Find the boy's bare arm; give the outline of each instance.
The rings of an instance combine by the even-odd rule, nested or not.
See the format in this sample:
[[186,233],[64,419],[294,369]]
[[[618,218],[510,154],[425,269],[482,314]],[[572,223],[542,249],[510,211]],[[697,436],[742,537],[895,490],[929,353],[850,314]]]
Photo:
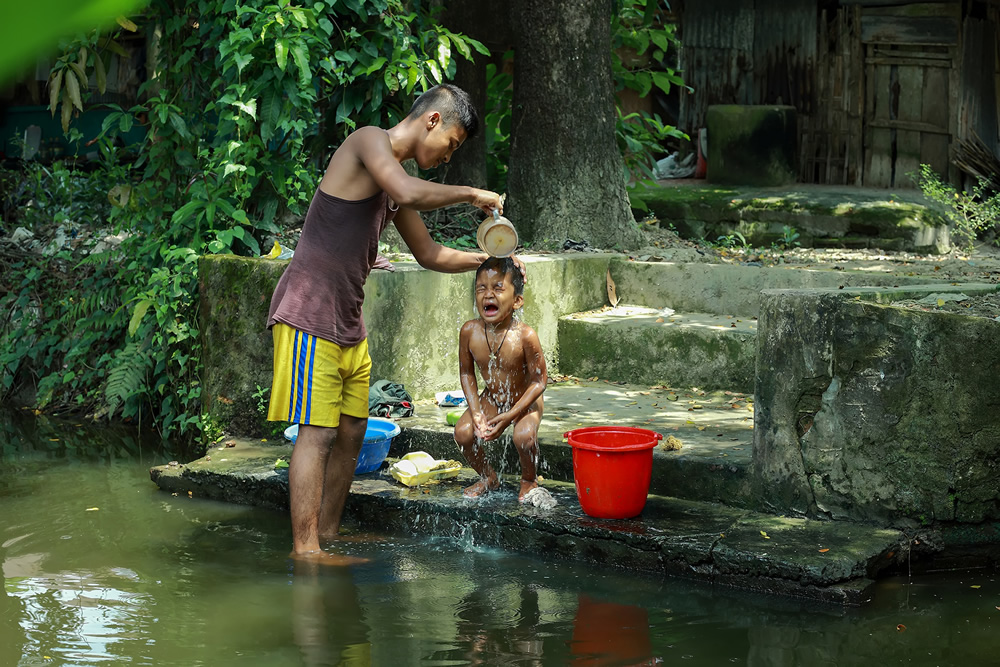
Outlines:
[[388,193],[398,205],[415,210],[430,210],[457,203],[469,203],[489,214],[495,208],[503,212],[499,194],[469,186],[448,185],[430,182],[407,174],[392,152],[392,146],[388,134],[380,128],[366,127],[359,130],[352,136],[356,139],[351,147],[354,154],[380,188]]
[[431,238],[426,226],[416,211],[401,207],[395,217],[394,224],[416,260],[424,268],[445,273],[455,273],[474,270],[489,256],[484,253],[460,251],[438,244]]

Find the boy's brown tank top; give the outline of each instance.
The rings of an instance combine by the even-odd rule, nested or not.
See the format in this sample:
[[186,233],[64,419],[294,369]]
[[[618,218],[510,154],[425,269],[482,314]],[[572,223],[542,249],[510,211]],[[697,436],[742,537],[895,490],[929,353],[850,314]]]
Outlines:
[[349,201],[327,194],[318,188],[307,213],[300,238],[291,261],[279,281],[272,296],[267,325],[268,329],[278,321],[304,332],[346,347],[358,344],[367,336],[362,314],[365,282],[376,260],[380,233],[393,218],[398,209],[384,191],[363,200]]

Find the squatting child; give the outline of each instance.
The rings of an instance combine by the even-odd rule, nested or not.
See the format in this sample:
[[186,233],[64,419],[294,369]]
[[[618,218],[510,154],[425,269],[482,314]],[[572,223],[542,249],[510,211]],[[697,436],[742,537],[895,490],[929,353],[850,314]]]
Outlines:
[[[479,481],[464,490],[466,497],[477,497],[499,488],[500,482],[497,473],[487,461],[485,443],[496,440],[513,424],[513,442],[518,452],[521,470],[519,501],[525,503],[525,496],[537,487],[536,472],[538,457],[537,433],[543,412],[543,394],[547,381],[546,364],[537,334],[534,330],[514,317],[514,312],[523,306],[523,275],[511,259],[490,257],[479,266],[475,280],[475,302],[479,317],[465,323],[460,330],[459,356],[461,385],[469,407],[455,426],[455,439],[468,462],[480,475]],[[476,374],[477,367],[485,385],[480,394]]]

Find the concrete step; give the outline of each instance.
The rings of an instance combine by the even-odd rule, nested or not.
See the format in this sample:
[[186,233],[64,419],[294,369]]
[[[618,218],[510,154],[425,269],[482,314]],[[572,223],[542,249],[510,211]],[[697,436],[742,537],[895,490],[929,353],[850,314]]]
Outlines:
[[[655,448],[650,493],[742,507],[752,506],[749,470],[752,451],[753,421],[752,395],[735,392],[669,388],[663,385],[624,384],[608,381],[565,378],[548,386],[544,395],[545,411],[539,430],[540,474],[549,479],[570,482],[574,480],[571,448],[563,438],[564,433],[575,428],[606,425],[633,426],[649,429],[679,440],[681,449],[669,451],[663,447]],[[399,456],[411,451],[425,451],[438,458],[463,460],[446,420],[447,410],[429,401],[417,401],[413,417],[396,420],[403,430],[391,445],[390,456]],[[506,436],[493,444],[490,455],[497,469],[514,474],[520,472],[516,452]]]
[[[506,479],[502,489],[474,502],[463,498],[462,489],[475,478],[468,468],[456,479],[410,489],[397,483],[383,470],[354,478],[344,518],[350,526],[387,533],[452,537],[472,544],[520,552],[550,561],[569,560],[627,569],[649,576],[681,576],[712,584],[849,605],[865,603],[875,576],[906,559],[906,539],[901,532],[842,522],[823,522],[774,516],[713,504],[652,495],[640,516],[629,520],[597,520],[582,513],[572,483],[546,481],[544,485],[559,503],[549,511],[517,504],[516,477]],[[160,488],[173,493],[287,510],[288,469],[274,469],[277,457],[288,458],[292,450],[288,443],[266,444],[240,438],[190,464],[152,467],[151,478]]]
[[753,391],[756,344],[756,318],[704,313],[678,313],[669,308],[661,309],[620,305],[561,317],[558,324],[559,368],[561,372],[579,377],[597,377],[634,383],[659,384],[681,387],[697,387],[710,390],[727,389],[749,393]]

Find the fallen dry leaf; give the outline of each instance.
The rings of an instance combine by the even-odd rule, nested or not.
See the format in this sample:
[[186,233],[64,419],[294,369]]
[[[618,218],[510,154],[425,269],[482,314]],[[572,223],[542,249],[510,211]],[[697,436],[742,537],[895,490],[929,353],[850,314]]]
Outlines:
[[616,306],[620,300],[616,292],[616,287],[610,273],[610,269],[608,269],[606,275],[607,292],[609,301],[612,306]]
[[825,549],[819,549],[820,554],[821,553],[825,553],[829,551],[831,549],[827,548],[823,548]]

